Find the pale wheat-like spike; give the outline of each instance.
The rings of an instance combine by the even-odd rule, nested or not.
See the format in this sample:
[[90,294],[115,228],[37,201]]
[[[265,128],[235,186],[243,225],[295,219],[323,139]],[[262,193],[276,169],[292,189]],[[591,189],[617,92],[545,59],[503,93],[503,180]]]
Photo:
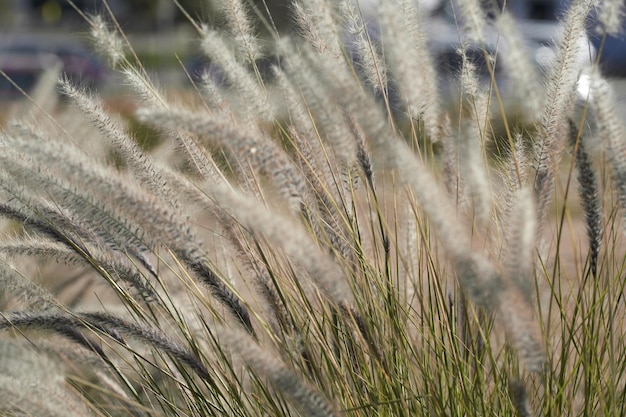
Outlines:
[[342,10],[345,17],[347,32],[353,36],[353,46],[359,61],[359,70],[363,73],[366,83],[376,92],[384,92],[387,88],[387,69],[379,49],[380,49],[369,36],[367,32],[366,23],[358,5],[354,4],[353,0],[342,0]]
[[534,414],[530,405],[529,400],[527,389],[523,382],[520,380],[516,379],[514,380],[510,380],[508,388],[510,397],[518,417],[533,417]]
[[305,173],[305,177],[311,173],[316,173],[316,176],[326,179],[331,177],[329,165],[323,160],[327,152],[323,147],[321,139],[311,113],[311,109],[303,100],[303,98],[297,87],[292,84],[283,70],[276,67],[274,70],[277,82],[283,95],[289,114],[290,123],[288,127],[288,132],[297,150],[296,154],[296,158],[299,162],[301,171]]
[[513,340],[512,344],[516,349],[519,357],[527,370],[531,372],[543,372],[546,361],[545,348],[541,330],[532,307],[527,298],[517,286],[510,282],[505,282],[502,290],[499,295],[498,314],[509,335]]
[[124,78],[125,83],[130,87],[145,105],[157,107],[166,105],[166,101],[162,94],[146,75],[139,72],[133,66],[128,68],[125,68],[120,71]]
[[393,82],[397,84],[405,102],[411,117],[416,117],[423,120],[427,135],[434,142],[441,138],[440,119],[440,106],[438,99],[436,70],[434,66],[435,61],[427,45],[427,39],[417,10],[407,1],[401,0],[399,5],[396,1],[389,1],[381,2],[379,9],[379,18],[383,33],[385,58],[388,64]]
[[579,0],[572,3],[562,23],[562,32],[556,44],[556,58],[550,70],[547,83],[547,102],[543,111],[541,125],[547,135],[553,134],[558,138],[562,139],[563,135],[558,136],[556,129],[562,128],[567,109],[571,104],[576,83],[581,70],[585,62],[580,61],[582,49],[581,34],[585,34],[585,21],[590,9],[590,0]]
[[240,103],[243,107],[241,114],[245,123],[258,123],[259,119],[269,122],[273,119],[274,113],[269,101],[268,96],[263,86],[258,84],[250,73],[236,60],[229,47],[219,32],[204,27],[202,32],[201,47],[204,53],[222,69],[232,87],[240,93],[242,99]]
[[589,243],[589,264],[592,275],[597,278],[598,255],[601,247],[603,231],[602,222],[602,210],[599,191],[599,186],[590,156],[586,149],[584,137],[579,137],[579,129],[573,121],[570,121],[570,131],[571,141],[576,149],[575,161],[578,172],[578,189],[583,209]]
[[59,308],[61,304],[54,296],[43,287],[35,283],[26,277],[21,273],[10,263],[3,259],[0,259],[0,288],[18,298],[21,303],[34,310],[39,311],[51,311]]
[[597,128],[597,133],[598,140],[604,149],[610,165],[612,177],[612,186],[616,191],[618,202],[623,211],[622,215],[626,217],[626,131],[622,117],[616,112],[614,93],[610,85],[599,73],[596,68],[591,72],[590,91],[590,99],[592,102],[593,112]]
[[461,89],[463,96],[463,100],[468,103],[469,110],[471,118],[475,124],[477,132],[476,133],[480,138],[482,142],[486,141],[489,135],[489,122],[491,117],[490,100],[488,93],[479,81],[478,71],[475,64],[471,62],[467,55],[467,49],[464,44],[459,50],[459,54],[462,59],[462,67],[460,75]]
[[[338,196],[333,194],[334,188],[329,189],[327,177],[315,167],[315,156],[310,148],[311,142],[303,139],[294,126],[290,124],[288,131],[298,150],[296,157],[301,171],[308,184],[309,194],[314,201],[304,201],[300,209],[305,223],[311,227],[319,242],[330,240],[332,248],[346,254],[345,239],[338,237],[338,231],[344,231],[345,227],[340,226],[342,220],[338,218],[337,202]],[[333,174],[327,174],[332,178]]]
[[523,188],[519,193],[512,211],[510,212],[505,231],[506,236],[505,253],[502,255],[505,274],[520,290],[525,297],[530,300],[534,292],[532,277],[534,269],[534,263],[533,261],[536,250],[535,246],[536,240],[536,222],[534,202],[531,190],[527,188]]
[[[220,181],[224,178],[222,173],[209,152],[198,144],[196,140],[187,133],[178,128],[170,132],[170,136],[180,147],[190,164],[204,179],[216,181]],[[169,108],[169,104],[158,89],[143,75],[138,73],[134,68],[122,70],[127,82],[140,97],[146,106],[165,109]],[[161,174],[170,178],[179,176],[169,171],[167,175],[163,172]]]
[[94,417],[102,415],[79,394],[68,380],[69,376],[68,367],[59,360],[59,354],[62,354],[63,347],[54,346],[50,349],[41,349],[40,346],[34,347],[31,341],[20,339],[3,337],[0,341],[0,394],[2,398],[0,405],[0,415],[8,417],[44,416],[53,417]]
[[207,369],[197,357],[178,343],[161,332],[143,325],[132,323],[106,313],[63,313],[11,312],[13,313],[0,315],[0,329],[4,330],[14,328],[25,330],[45,330],[57,332],[62,335],[66,335],[75,341],[74,335],[68,333],[68,329],[80,330],[85,329],[92,329],[103,333],[122,345],[127,345],[121,335],[123,334],[139,340],[165,352],[188,366],[200,377],[208,382],[212,383],[212,379]]
[[343,110],[334,98],[332,93],[319,87],[328,83],[327,77],[333,76],[342,80],[336,83],[337,87],[344,81],[357,88],[355,83],[345,80],[346,73],[343,66],[338,68],[338,61],[326,59],[327,63],[321,62],[325,59],[315,54],[309,48],[305,47],[300,51],[296,51],[294,46],[287,42],[283,42],[281,48],[285,53],[285,72],[291,79],[294,86],[299,92],[307,107],[306,112],[314,117],[317,123],[315,126],[331,147],[335,156],[341,161],[351,161],[355,154],[354,143],[350,140],[351,136],[343,115]]
[[460,141],[459,152],[463,157],[460,161],[461,174],[467,181],[469,195],[472,201],[475,216],[480,226],[486,226],[490,220],[492,204],[492,194],[491,187],[487,165],[485,158],[484,143],[476,129],[471,126],[465,129],[461,129],[461,135],[463,136]]
[[615,36],[620,34],[625,13],[625,6],[623,0],[602,0],[598,7],[598,20],[601,25],[598,29],[606,34]]
[[505,246],[504,263],[504,281],[499,302],[499,312],[502,317],[502,321],[511,337],[521,359],[530,372],[542,372],[546,358],[541,330],[534,314],[531,302],[534,292],[532,279],[534,268],[533,260],[536,249],[536,213],[532,196],[532,191],[528,188],[524,188],[520,193],[515,207],[509,219],[508,227],[505,232],[507,241]]
[[371,137],[374,150],[383,158],[381,162],[399,171],[400,176],[406,184],[412,188],[417,200],[435,229],[438,237],[456,267],[458,279],[462,287],[474,302],[489,309],[498,304],[498,295],[501,289],[501,281],[498,271],[482,252],[473,251],[469,234],[457,216],[455,210],[450,201],[438,185],[433,173],[413,153],[406,144],[396,138],[380,137]]
[[440,139],[443,132],[441,128],[441,106],[438,89],[439,83],[437,74],[439,70],[436,66],[436,61],[429,52],[428,41],[428,37],[423,29],[424,23],[422,18],[423,10],[420,9],[420,5],[410,0],[400,0],[400,4],[405,23],[405,28],[410,36],[411,44],[415,52],[413,56],[419,69],[417,75],[421,78],[419,103],[418,108],[430,141],[436,142]]
[[297,0],[293,0],[291,5],[296,24],[304,38],[308,41],[319,54],[338,59],[342,56],[342,47],[335,20],[333,17],[336,13],[333,4],[325,0],[310,0],[307,2]]
[[165,203],[170,203],[175,208],[180,207],[177,197],[163,177],[159,169],[148,155],[139,148],[132,137],[123,128],[113,121],[104,109],[100,101],[89,96],[84,92],[77,88],[67,79],[62,79],[60,83],[61,91],[76,104],[83,113],[90,118],[97,127],[103,132],[103,136],[109,141],[128,164],[133,174],[157,196],[161,197]]
[[[24,188],[14,181],[18,180],[34,189],[41,188],[45,190],[48,195],[54,195],[56,205],[68,207],[83,219],[83,223],[89,221],[90,228],[112,247],[122,248],[135,256],[140,260],[144,258],[141,254],[149,248],[155,248],[155,241],[147,241],[144,234],[126,220],[124,216],[118,216],[112,211],[108,209],[89,192],[72,186],[58,175],[54,175],[43,168],[41,160],[33,159],[28,159],[20,163],[18,157],[12,157],[11,151],[0,155],[6,170],[11,171],[12,179],[5,175],[2,186],[8,193],[26,207],[29,207],[29,212],[38,211],[42,213],[46,212],[49,207],[25,194]],[[63,241],[64,236],[58,236],[59,231],[51,227],[49,223],[40,221],[34,225],[40,231]],[[27,215],[17,219],[28,225],[33,225],[34,219]],[[33,170],[32,166],[40,166],[39,170]],[[146,267],[153,270],[147,262]]]
[[530,59],[531,55],[518,28],[515,20],[509,12],[505,10],[496,17],[496,26],[499,32],[504,39],[505,43],[504,47],[500,48],[498,55],[498,61],[507,75],[511,78],[511,82],[515,87],[512,92],[515,96],[520,104],[524,115],[529,121],[535,122],[539,116],[544,106],[545,93],[543,87],[539,82],[540,78],[535,65]]
[[465,156],[460,161],[461,175],[467,179],[468,191],[473,204],[474,214],[482,226],[486,225],[490,219],[492,204],[492,193],[490,187],[489,175],[485,152],[485,144],[489,138],[490,114],[489,99],[488,95],[480,85],[476,67],[467,57],[466,48],[462,47],[460,54],[462,58],[462,67],[460,76],[463,99],[467,101],[470,108],[470,121],[463,123],[460,132],[462,136],[459,142],[459,154]]
[[[176,126],[184,126],[188,130],[207,139],[215,141],[219,145],[230,149],[241,165],[250,165],[257,171],[270,177],[294,213],[299,211],[300,204],[306,193],[305,181],[287,154],[270,138],[265,136],[261,132],[251,133],[235,127],[227,120],[217,119],[179,109],[172,108],[166,111],[158,109],[141,109],[136,113],[142,121],[161,127],[172,128]],[[265,137],[259,139],[258,134]]]
[[258,58],[262,56],[259,40],[255,32],[254,24],[250,18],[248,10],[241,0],[226,0],[223,8],[230,31],[234,35],[236,43],[241,54],[249,64],[254,64]]
[[91,28],[90,35],[96,49],[105,56],[111,66],[115,67],[125,60],[125,53],[124,42],[117,32],[111,29],[109,24],[101,15],[97,15],[87,18]]
[[243,233],[233,219],[224,213],[217,210],[220,219],[224,225],[224,232],[236,250],[238,257],[242,262],[253,274],[253,279],[257,288],[261,295],[267,303],[273,315],[274,320],[283,328],[288,328],[295,331],[289,318],[289,313],[284,304],[277,290],[269,269],[258,258],[255,251],[251,248],[244,237]]
[[[224,174],[218,166],[209,151],[201,145],[195,137],[183,131],[173,132],[173,134],[179,144],[179,148],[182,149],[189,162],[190,166],[198,172],[203,179],[215,182],[221,182],[226,180]],[[175,177],[179,177],[179,175],[175,175]]]
[[348,124],[353,134],[356,146],[356,160],[368,185],[370,190],[374,191],[374,173],[372,160],[365,137],[365,133],[355,119],[355,118],[348,114],[346,117],[348,121]]
[[565,117],[572,105],[575,92],[575,86],[583,64],[579,60],[581,49],[581,34],[585,32],[585,21],[590,8],[590,0],[579,0],[571,4],[562,25],[562,34],[557,43],[556,59],[549,73],[546,89],[547,100],[541,115],[539,127],[538,165],[535,182],[535,191],[537,198],[537,206],[539,221],[538,233],[540,233],[546,220],[548,206],[553,194],[556,170],[562,157],[567,129]]
[[[107,279],[121,280],[129,284],[145,300],[158,300],[152,287],[138,271],[125,259],[128,255],[118,252],[120,248],[138,258],[155,277],[156,272],[148,260],[133,248],[128,249],[122,245],[108,243],[87,225],[81,224],[62,211],[58,205],[51,206],[29,197],[19,192],[17,188],[13,189],[9,186],[10,180],[6,177],[3,182],[3,187],[10,192],[14,199],[18,199],[25,208],[21,209],[5,204],[0,205],[0,214],[21,222],[26,228],[31,228],[48,237],[52,241],[40,239],[32,242],[31,249],[22,245],[22,249],[27,253],[38,253],[38,258],[46,254],[71,263],[85,263],[89,266],[97,266],[96,270]],[[2,245],[0,251],[20,255],[16,251],[19,247],[15,245]],[[65,246],[59,248],[57,242]],[[98,265],[104,266],[103,270]]]
[[41,236],[31,236],[22,238],[11,238],[0,243],[0,253],[4,254],[6,257],[11,258],[18,256],[28,256],[40,259],[49,258],[59,262],[71,265],[82,263],[84,259],[79,257],[77,253],[66,246],[57,242],[51,241]]
[[[98,330],[104,329],[105,333],[109,335],[119,333],[135,338],[164,352],[188,366],[200,377],[215,387],[213,380],[207,368],[195,354],[159,330],[151,328],[144,324],[137,324],[107,313],[97,312],[85,312],[83,313],[74,313],[75,317],[67,316],[64,319],[69,323],[74,323],[74,327],[78,327],[86,325],[93,326]],[[125,344],[119,337],[113,337],[118,343]]]
[[[246,329],[252,331],[249,315],[238,296],[229,289],[213,270],[201,251],[201,245],[186,222],[185,217],[168,207],[162,206],[160,201],[121,177],[118,173],[97,164],[70,148],[67,144],[38,143],[16,140],[14,144],[22,147],[25,152],[32,154],[42,153],[43,164],[61,164],[68,181],[74,184],[80,184],[98,194],[103,200],[96,203],[94,207],[101,207],[98,218],[90,219],[92,224],[102,218],[100,213],[113,213],[110,218],[119,219],[119,225],[114,226],[130,230],[134,235],[139,236],[153,249],[160,245],[166,245],[192,269],[209,288],[215,297],[226,305]],[[66,159],[68,154],[73,155],[71,159]]]
[[475,44],[484,45],[486,40],[484,33],[484,28],[488,26],[485,12],[482,8],[480,0],[459,0],[454,4],[457,4],[459,8],[461,18],[464,23],[464,33],[468,40]]
[[210,71],[204,71],[200,76],[200,81],[199,85],[202,96],[206,101],[209,108],[225,113],[229,112],[227,103],[219,88],[219,84],[213,77]]
[[129,285],[143,299],[149,301],[158,300],[156,293],[149,282],[145,278],[121,253],[115,253],[106,249],[87,244],[88,254],[81,255],[66,245],[52,241],[41,236],[36,237],[16,238],[0,243],[0,252],[8,257],[23,256],[30,256],[39,259],[50,259],[70,265],[78,265],[89,266],[98,265],[98,272],[107,274],[116,282],[120,281]]
[[272,243],[281,247],[290,258],[303,267],[321,290],[328,296],[330,300],[338,305],[343,302],[353,305],[353,295],[340,267],[317,247],[307,232],[290,218],[272,213],[255,201],[239,192],[224,186],[216,185],[206,189],[208,196],[227,213],[231,213],[238,223],[252,232],[263,234]]
[[[506,151],[506,157],[503,163],[503,169],[495,171],[499,174],[503,188],[495,200],[496,215],[498,219],[510,219],[522,188],[526,186],[530,170],[529,153],[526,149],[523,135],[519,132],[514,132],[512,146],[508,147]],[[499,235],[505,237],[501,242],[504,245],[506,241],[506,221],[498,221]]]
[[216,333],[219,341],[225,343],[231,351],[241,357],[244,363],[254,371],[260,378],[269,380],[274,387],[280,392],[304,415],[314,417],[339,417],[344,416],[325,397],[312,386],[303,381],[299,376],[282,361],[274,356],[271,352],[260,346],[243,333],[221,327]]
[[445,132],[447,133],[442,136],[442,152],[443,182],[448,194],[454,203],[455,208],[460,212],[464,212],[468,206],[466,187],[465,181],[460,173],[460,167],[461,163],[459,150],[460,146],[460,138],[451,131],[449,118],[447,118]]

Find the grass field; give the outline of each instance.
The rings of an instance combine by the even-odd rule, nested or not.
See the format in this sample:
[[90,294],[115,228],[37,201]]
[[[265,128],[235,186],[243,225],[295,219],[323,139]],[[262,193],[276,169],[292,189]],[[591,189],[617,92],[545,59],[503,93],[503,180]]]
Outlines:
[[[192,20],[200,48],[221,70],[205,74],[190,91],[158,85],[139,60],[111,14],[85,16],[93,41],[130,93],[118,96],[86,90],[51,69],[30,95],[3,113],[0,134],[0,213],[4,216],[0,252],[0,415],[15,416],[593,416],[626,415],[626,309],[623,302],[626,253],[622,220],[626,203],[626,143],[622,81],[606,81],[594,61],[580,62],[580,38],[591,14],[597,14],[601,34],[619,32],[622,2],[573,1],[564,16],[552,66],[540,77],[508,12],[467,0],[455,2],[458,30],[471,42],[459,48],[458,100],[450,105],[440,91],[442,73],[431,54],[421,13],[411,1],[383,0],[374,17],[380,31],[375,38],[367,28],[359,3],[316,0],[289,3],[298,31],[282,37],[244,1],[223,0],[223,25],[211,26]],[[481,45],[488,73],[505,72],[515,87],[505,101],[498,76],[481,78],[467,51]],[[489,18],[498,29],[503,47],[490,56],[483,30]],[[258,65],[267,56],[281,57],[268,70]],[[580,95],[580,77],[588,82],[588,93]],[[257,35],[260,26],[273,35],[262,40]]]

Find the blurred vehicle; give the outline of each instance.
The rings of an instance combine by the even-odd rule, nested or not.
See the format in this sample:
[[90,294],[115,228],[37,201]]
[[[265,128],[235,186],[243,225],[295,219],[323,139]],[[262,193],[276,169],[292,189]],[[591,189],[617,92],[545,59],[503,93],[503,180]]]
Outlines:
[[40,76],[46,69],[50,68],[59,63],[59,59],[55,55],[49,54],[28,54],[20,52],[4,50],[0,52],[0,68],[6,75],[10,79],[0,76],[0,98],[5,99],[18,98],[21,94],[19,88],[28,92],[35,86]]
[[[13,36],[1,36],[0,41],[0,67],[14,83],[28,92],[35,84],[42,73],[56,63],[60,63],[62,73],[69,78],[87,87],[95,87],[103,83],[107,76],[108,72],[105,66],[95,57],[91,51],[80,43],[72,40],[53,40],[40,37],[25,36],[18,39]],[[0,76],[0,96],[7,97],[14,97],[20,93],[11,82]]]
[[602,47],[599,59],[599,64],[604,74],[608,76],[618,77],[622,77],[626,76],[626,40],[624,37],[612,36],[607,36],[602,46],[602,36],[595,36],[591,38],[594,45],[599,51]]

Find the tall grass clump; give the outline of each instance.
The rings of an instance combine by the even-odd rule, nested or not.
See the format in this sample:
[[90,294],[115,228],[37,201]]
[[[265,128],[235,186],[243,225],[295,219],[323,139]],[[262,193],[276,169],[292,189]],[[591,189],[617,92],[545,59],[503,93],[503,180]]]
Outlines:
[[[222,0],[220,25],[189,21],[197,31],[197,46],[213,63],[189,92],[167,90],[148,75],[112,14],[85,17],[95,44],[136,98],[132,124],[140,123],[159,145],[151,151],[141,146],[135,129],[100,96],[50,69],[34,94],[15,107],[0,129],[0,210],[4,232],[0,244],[1,313],[0,318],[0,415],[188,416],[614,416],[626,414],[626,310],[623,303],[625,258],[622,218],[626,212],[626,133],[615,106],[611,84],[581,45],[590,16],[598,16],[600,35],[616,33],[622,10],[617,2],[573,1],[563,16],[550,67],[540,71],[530,61],[515,21],[506,11],[471,0],[454,1],[461,66],[451,79],[443,78],[429,46],[428,19],[415,1],[381,0],[373,12],[357,1],[289,1],[293,31],[280,33],[264,13],[243,0]],[[444,82],[460,88],[451,106],[439,88]],[[498,34],[495,50],[488,39]]]

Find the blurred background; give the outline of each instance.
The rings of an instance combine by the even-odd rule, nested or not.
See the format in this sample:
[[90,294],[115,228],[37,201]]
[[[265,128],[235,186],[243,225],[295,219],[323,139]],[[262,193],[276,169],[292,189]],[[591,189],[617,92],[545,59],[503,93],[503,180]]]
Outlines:
[[[118,85],[112,72],[93,52],[88,41],[88,27],[79,12],[108,14],[103,0],[73,0],[76,9],[66,0],[0,0],[0,69],[22,88],[28,91],[35,83],[42,71],[57,63],[69,77],[78,79],[87,86],[100,87],[106,84],[106,91],[114,93]],[[189,78],[180,67],[182,63],[192,77],[209,67],[210,63],[199,51],[196,33],[185,15],[173,0],[107,0],[108,5],[123,29],[141,60],[165,86],[190,85]],[[541,60],[549,56],[558,27],[556,20],[567,5],[567,0],[508,0],[507,7],[519,19],[521,32],[527,37],[529,50],[538,65],[542,65]],[[437,36],[433,36],[431,44],[433,54],[451,75],[457,70],[459,35],[449,0],[421,0],[424,12],[428,13],[427,24]],[[607,39],[603,50],[601,62],[607,74],[616,77],[626,76],[626,43],[620,36]],[[271,12],[273,24],[283,33],[290,30],[292,18],[288,13],[290,0],[248,0],[258,13],[267,17],[267,10]],[[177,0],[193,19],[219,25],[219,15],[211,0]],[[0,100],[11,99],[21,95],[12,83],[0,75]],[[594,34],[594,22],[590,18],[588,44],[592,54],[599,47],[600,37]],[[359,0],[364,15],[373,14],[377,0]],[[260,36],[264,36],[264,28],[259,26]],[[495,6],[505,0],[493,0]]]

